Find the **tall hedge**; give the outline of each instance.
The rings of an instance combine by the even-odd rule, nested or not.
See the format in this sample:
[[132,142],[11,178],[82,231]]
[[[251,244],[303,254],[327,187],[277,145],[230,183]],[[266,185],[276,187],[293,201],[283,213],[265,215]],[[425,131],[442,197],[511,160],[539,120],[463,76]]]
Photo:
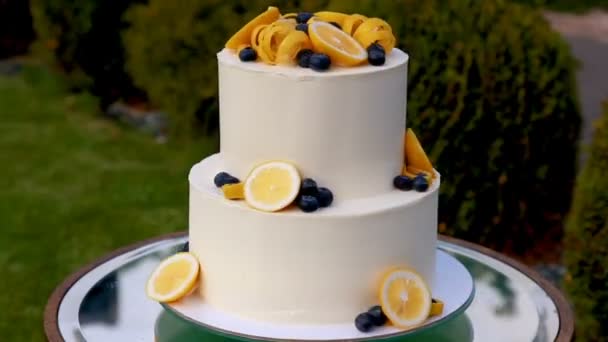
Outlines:
[[124,50],[121,38],[121,32],[127,27],[122,18],[124,12],[134,3],[140,3],[145,0],[106,1],[102,0],[31,0],[31,10],[38,39],[34,50],[38,55],[56,63],[65,71],[73,88],[77,89],[86,88],[101,98],[102,105],[106,105],[122,97],[143,97],[143,93],[135,88],[129,76],[124,69]]
[[[540,13],[522,6],[499,0],[480,1],[476,0],[403,0],[382,2],[370,0],[329,0],[325,1],[273,1],[285,12],[302,5],[308,10],[329,9],[387,18],[399,39],[398,46],[410,54],[408,102],[408,124],[415,129],[443,177],[440,205],[441,231],[497,247],[524,249],[536,238],[551,230],[561,230],[560,222],[569,205],[575,170],[577,139],[581,120],[577,104],[574,75],[575,63],[564,41],[549,26]],[[127,65],[137,85],[146,90],[151,99],[167,109],[186,127],[194,114],[203,118],[209,129],[217,126],[217,72],[215,54],[238,28],[268,5],[266,1],[217,1],[187,0],[178,5],[162,0],[151,0],[148,4],[135,7],[128,13],[127,20],[132,26],[124,35],[127,48]]]
[[567,221],[565,239],[566,250],[565,259],[568,272],[565,283],[565,287],[575,308],[576,314],[576,336],[582,341],[608,341],[608,273],[608,178],[606,174],[608,167],[608,101],[604,105],[604,114],[597,123],[595,133],[586,164],[578,177],[572,210]]
[[[150,0],[147,5],[134,6],[125,16],[131,27],[124,34],[124,43],[127,48],[127,68],[138,86],[146,90],[152,102],[168,110],[172,117],[171,123],[173,132],[178,135],[189,134],[195,120],[202,123],[204,130],[208,133],[214,131],[218,124],[217,79],[217,68],[215,54],[222,49],[230,34],[237,31],[242,25],[268,7],[268,1],[258,0],[185,0],[178,2],[159,0]],[[324,7],[329,1],[310,0],[302,2],[303,8],[312,10]],[[299,1],[279,1],[282,9],[300,7]]]

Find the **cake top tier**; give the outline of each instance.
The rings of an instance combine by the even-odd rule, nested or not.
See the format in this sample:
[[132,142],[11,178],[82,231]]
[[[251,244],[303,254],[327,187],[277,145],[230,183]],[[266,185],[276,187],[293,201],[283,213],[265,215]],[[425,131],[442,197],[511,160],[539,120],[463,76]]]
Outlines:
[[343,76],[352,76],[375,73],[397,68],[405,65],[408,61],[408,55],[404,52],[394,47],[391,53],[387,54],[385,63],[381,66],[373,66],[368,64],[364,64],[357,67],[332,66],[331,72],[317,72],[308,68],[296,67],[292,65],[270,65],[262,62],[258,63],[244,63],[239,58],[231,49],[224,49],[217,54],[218,61],[221,64],[251,72],[270,73],[296,79],[331,78]]
[[269,7],[266,11],[257,16],[244,26],[227,41],[225,48],[242,62],[260,62],[264,64],[308,68],[318,71],[334,70],[331,66],[351,67],[380,66],[385,64],[395,45],[395,38],[389,23],[379,18],[369,18],[359,14],[349,14],[325,11],[313,13],[306,12],[281,14],[277,7]]

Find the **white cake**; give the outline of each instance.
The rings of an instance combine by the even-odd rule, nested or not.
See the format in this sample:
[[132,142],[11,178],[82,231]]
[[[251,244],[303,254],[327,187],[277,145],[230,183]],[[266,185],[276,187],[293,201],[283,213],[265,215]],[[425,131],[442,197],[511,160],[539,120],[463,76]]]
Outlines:
[[[218,54],[220,107],[220,152],[195,165],[189,174],[190,190],[189,224],[190,250],[199,260],[201,267],[200,293],[208,304],[231,314],[272,323],[315,323],[322,324],[352,322],[355,316],[377,302],[379,275],[389,267],[402,266],[415,270],[432,286],[434,276],[439,174],[426,192],[402,191],[393,188],[393,177],[401,174],[404,161],[404,142],[408,54],[393,48],[383,66],[366,65],[348,68],[333,67],[329,72],[317,72],[303,68],[241,62],[233,51],[224,50]],[[279,212],[264,212],[251,208],[243,201],[226,200],[212,180],[218,172],[225,171],[244,180],[253,167],[267,160],[287,160],[296,165],[301,173],[331,188],[335,197],[332,206],[307,214],[292,206]]]

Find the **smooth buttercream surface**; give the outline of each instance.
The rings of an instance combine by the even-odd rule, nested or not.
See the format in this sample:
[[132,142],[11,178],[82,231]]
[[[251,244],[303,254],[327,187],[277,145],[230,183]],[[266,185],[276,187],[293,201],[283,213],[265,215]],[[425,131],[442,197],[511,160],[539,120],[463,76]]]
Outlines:
[[206,302],[220,310],[236,315],[260,321],[322,324],[351,322],[358,313],[377,303],[378,279],[387,268],[398,266],[411,268],[420,273],[429,284],[433,284],[434,277],[439,177],[428,191],[423,193],[392,190],[383,194],[363,199],[339,201],[335,205],[308,214],[294,208],[283,212],[267,213],[250,208],[242,201],[230,201],[223,198],[220,191],[213,184],[213,176],[224,167],[222,154],[209,157],[193,167],[190,173],[190,198],[189,223],[190,251],[196,255],[201,265],[201,283],[200,292]]
[[285,160],[295,164],[304,177],[313,178],[321,185],[341,194],[341,199],[355,199],[384,193],[392,188],[392,178],[401,172],[404,158],[403,144],[406,122],[407,54],[395,49],[388,57],[387,64],[381,67],[367,66],[348,68],[338,68],[322,73],[300,68],[241,62],[231,53],[224,51],[219,56],[220,150],[223,156],[227,172],[243,179],[256,164],[272,160]]

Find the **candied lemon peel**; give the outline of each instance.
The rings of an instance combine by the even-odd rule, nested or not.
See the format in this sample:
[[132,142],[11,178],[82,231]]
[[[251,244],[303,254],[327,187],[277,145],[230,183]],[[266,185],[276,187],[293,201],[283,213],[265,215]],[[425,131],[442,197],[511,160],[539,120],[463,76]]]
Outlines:
[[295,64],[299,52],[304,49],[309,49],[316,53],[322,53],[329,56],[333,64],[344,66],[355,66],[363,64],[367,58],[367,48],[375,43],[381,44],[387,54],[394,48],[396,40],[391,27],[387,22],[379,18],[369,18],[360,14],[351,14],[329,11],[320,11],[313,14],[307,21],[308,29],[296,29],[298,13],[281,14],[278,8],[272,6],[250,21],[231,37],[226,44],[225,48],[239,51],[245,47],[253,48],[262,62],[272,65],[276,64],[287,65]]

